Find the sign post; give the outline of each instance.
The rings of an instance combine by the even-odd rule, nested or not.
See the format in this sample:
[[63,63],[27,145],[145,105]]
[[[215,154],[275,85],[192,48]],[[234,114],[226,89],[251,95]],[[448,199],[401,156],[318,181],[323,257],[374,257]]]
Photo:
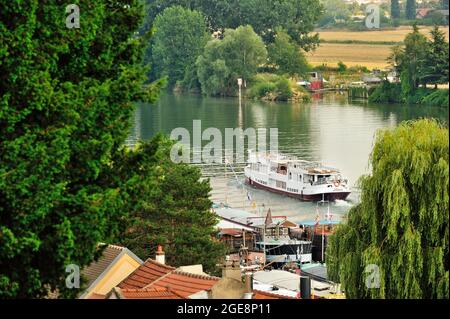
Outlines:
[[242,93],[242,86],[243,82],[242,78],[238,78],[237,82],[238,80],[239,92],[239,102],[241,105]]

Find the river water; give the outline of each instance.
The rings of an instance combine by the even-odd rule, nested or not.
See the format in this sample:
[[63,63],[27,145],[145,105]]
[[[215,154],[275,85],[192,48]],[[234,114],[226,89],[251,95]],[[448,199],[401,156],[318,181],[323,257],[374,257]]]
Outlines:
[[[396,126],[403,121],[426,117],[436,118],[442,121],[448,122],[448,109],[435,107],[394,105],[371,105],[364,101],[349,101],[345,95],[328,94],[315,98],[312,102],[300,104],[288,103],[269,103],[257,101],[243,101],[240,106],[237,98],[207,98],[195,96],[185,96],[163,95],[156,105],[139,104],[134,117],[134,126],[129,138],[131,144],[140,139],[148,139],[158,132],[169,134],[176,128],[186,128],[192,134],[194,120],[201,120],[202,131],[211,127],[218,128],[225,137],[225,128],[267,128],[278,128],[279,136],[278,140],[280,152],[297,156],[302,159],[317,161],[338,168],[353,186],[353,192],[346,201],[338,201],[329,205],[334,220],[338,221],[344,218],[349,209],[358,202],[359,194],[356,184],[359,176],[370,173],[369,157],[377,130]],[[270,207],[273,215],[283,215],[295,222],[314,221],[318,212],[322,217],[327,207],[317,207],[316,203],[303,202],[261,190],[257,190],[244,185],[243,170],[244,163],[236,163],[231,167],[223,165],[199,165],[205,178],[210,178],[212,188],[211,197],[215,203],[225,203],[234,208],[245,209],[262,215]],[[247,199],[250,193],[251,200]]]

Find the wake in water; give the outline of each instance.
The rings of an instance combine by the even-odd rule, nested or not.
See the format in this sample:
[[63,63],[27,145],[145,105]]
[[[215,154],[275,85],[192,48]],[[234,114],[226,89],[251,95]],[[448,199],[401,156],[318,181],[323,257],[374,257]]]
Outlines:
[[350,207],[354,206],[354,203],[352,201],[348,200],[335,200],[335,206],[340,207]]

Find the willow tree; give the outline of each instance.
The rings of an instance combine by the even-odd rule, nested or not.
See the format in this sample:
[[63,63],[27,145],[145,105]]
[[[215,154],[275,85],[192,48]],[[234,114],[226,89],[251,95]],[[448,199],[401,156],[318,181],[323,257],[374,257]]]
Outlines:
[[[335,235],[330,238],[330,244],[327,249],[327,262],[330,279],[341,283],[348,298],[449,298],[449,198],[448,194],[449,180],[449,159],[448,130],[435,121],[425,119],[411,122],[405,122],[395,129],[378,132],[375,145],[370,159],[372,174],[361,178],[359,182],[361,189],[361,203],[350,210],[347,222],[338,229]],[[370,276],[378,280],[372,282]]]

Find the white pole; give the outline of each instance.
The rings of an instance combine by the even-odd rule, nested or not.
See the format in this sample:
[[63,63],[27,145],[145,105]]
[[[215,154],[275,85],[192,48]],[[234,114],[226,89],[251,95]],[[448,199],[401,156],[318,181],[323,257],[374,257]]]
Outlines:
[[[322,225],[322,256],[321,260],[322,258],[322,264],[324,261],[324,225]],[[329,207],[328,208],[329,210]]]

